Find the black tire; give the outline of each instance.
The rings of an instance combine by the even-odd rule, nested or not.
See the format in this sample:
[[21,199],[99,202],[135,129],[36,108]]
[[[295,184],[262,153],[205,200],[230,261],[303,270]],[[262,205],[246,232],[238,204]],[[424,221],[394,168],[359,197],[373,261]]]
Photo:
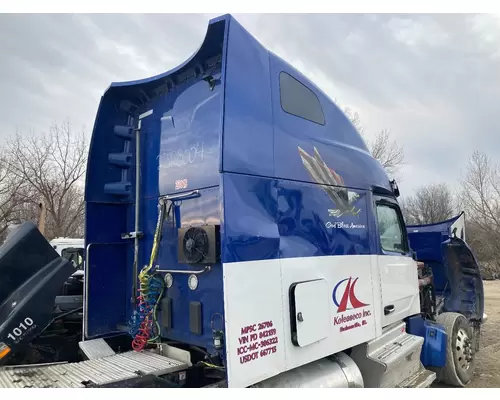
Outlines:
[[437,376],[437,380],[449,385],[459,387],[465,387],[472,379],[474,374],[476,362],[474,343],[474,332],[468,321],[462,314],[454,313],[443,313],[438,316],[436,322],[444,326],[447,336],[446,363],[445,367],[436,370]]

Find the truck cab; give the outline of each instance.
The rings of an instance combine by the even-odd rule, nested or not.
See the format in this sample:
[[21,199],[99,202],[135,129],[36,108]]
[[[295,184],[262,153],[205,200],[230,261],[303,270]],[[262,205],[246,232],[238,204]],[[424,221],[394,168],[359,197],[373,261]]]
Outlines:
[[[397,200],[399,191],[378,161],[373,158],[359,133],[333,101],[303,74],[264,47],[229,14],[210,21],[204,42],[189,60],[171,71],[146,79],[111,84],[102,97],[93,129],[86,176],[85,279],[83,332],[80,347],[87,358],[111,363],[116,351],[108,346],[113,337],[127,337],[131,348],[125,357],[162,356],[171,367],[150,373],[163,376],[181,386],[272,387],[428,387],[438,376],[445,380],[458,367],[445,358],[457,325],[469,332],[469,320],[450,308],[441,326],[435,313],[429,316],[422,315],[418,265]],[[430,350],[445,357],[424,358]],[[465,385],[470,379],[462,375],[457,385]],[[93,384],[105,383],[101,375]]]
[[77,271],[73,274],[76,276],[83,276],[84,264],[84,239],[80,238],[55,238],[49,242],[59,255],[64,258],[71,261],[74,264]]

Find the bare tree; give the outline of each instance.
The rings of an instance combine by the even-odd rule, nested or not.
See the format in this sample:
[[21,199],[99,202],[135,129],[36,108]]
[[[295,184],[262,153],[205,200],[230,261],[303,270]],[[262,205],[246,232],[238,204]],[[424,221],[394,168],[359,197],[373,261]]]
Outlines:
[[461,195],[461,199],[468,210],[481,225],[485,224],[485,229],[492,229],[496,231],[500,226],[500,170],[499,166],[493,164],[486,154],[475,151],[470,159],[468,163],[466,174],[461,181],[462,190]]
[[479,261],[483,277],[496,279],[500,278],[500,259],[497,257],[499,248],[498,241],[492,239],[491,235],[487,232],[474,220],[468,219],[466,226],[466,239],[468,244],[472,249],[476,257]]
[[398,173],[401,167],[404,163],[404,150],[403,146],[398,145],[396,141],[390,137],[390,132],[386,129],[382,129],[372,141],[367,141],[370,151],[374,158],[378,160],[390,175],[394,175]]
[[347,117],[357,130],[363,137],[364,134],[364,128],[362,125],[360,117],[358,112],[353,112],[350,108],[346,107],[345,109],[344,107],[344,112]]
[[426,224],[439,222],[450,218],[454,216],[456,212],[455,200],[452,192],[446,184],[442,183],[440,184],[433,184],[421,187],[416,190],[414,195],[408,196],[401,201],[400,204],[407,224]]
[[498,272],[500,268],[500,176],[500,166],[492,162],[487,155],[476,150],[469,160],[465,174],[461,181],[461,188],[460,199],[469,217],[470,225],[474,232],[474,235],[468,234],[468,240],[479,259],[484,263],[495,264]]
[[88,143],[83,133],[74,134],[69,121],[61,124],[54,124],[47,133],[39,136],[33,134],[25,136],[18,134],[11,140],[7,141],[8,165],[12,175],[24,182],[31,190],[30,198],[24,210],[28,214],[32,213],[35,207],[42,198],[47,208],[47,217],[46,236],[50,239],[54,237],[80,235],[82,230],[84,213],[83,184],[82,182],[85,172],[88,149]]
[[4,240],[10,225],[14,224],[18,221],[20,213],[24,206],[26,195],[26,186],[22,179],[13,174],[6,159],[5,152],[0,155],[0,241]]
[[389,175],[393,176],[398,174],[404,162],[404,147],[398,144],[391,136],[389,130],[384,129],[377,133],[373,140],[367,140],[365,136],[365,131],[358,113],[353,111],[345,107],[344,112],[354,126],[363,137],[372,156],[380,162]]

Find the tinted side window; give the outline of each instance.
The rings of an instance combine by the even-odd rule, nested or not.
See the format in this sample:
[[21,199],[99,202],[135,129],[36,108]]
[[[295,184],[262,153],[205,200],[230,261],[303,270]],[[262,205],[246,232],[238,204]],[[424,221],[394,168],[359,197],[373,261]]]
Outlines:
[[322,125],[326,124],[322,108],[318,98],[312,91],[293,77],[285,72],[280,72],[280,100],[282,109],[288,113],[313,122]]
[[396,207],[383,204],[377,204],[377,218],[381,245],[383,250],[389,252],[406,253],[408,250],[406,240],[405,229]]

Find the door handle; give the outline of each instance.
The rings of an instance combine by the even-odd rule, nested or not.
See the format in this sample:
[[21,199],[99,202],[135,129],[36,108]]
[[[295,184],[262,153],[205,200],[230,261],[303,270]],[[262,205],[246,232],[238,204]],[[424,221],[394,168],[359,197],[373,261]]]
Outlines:
[[388,315],[393,313],[395,310],[395,309],[394,305],[389,305],[385,307],[384,308],[384,315]]

